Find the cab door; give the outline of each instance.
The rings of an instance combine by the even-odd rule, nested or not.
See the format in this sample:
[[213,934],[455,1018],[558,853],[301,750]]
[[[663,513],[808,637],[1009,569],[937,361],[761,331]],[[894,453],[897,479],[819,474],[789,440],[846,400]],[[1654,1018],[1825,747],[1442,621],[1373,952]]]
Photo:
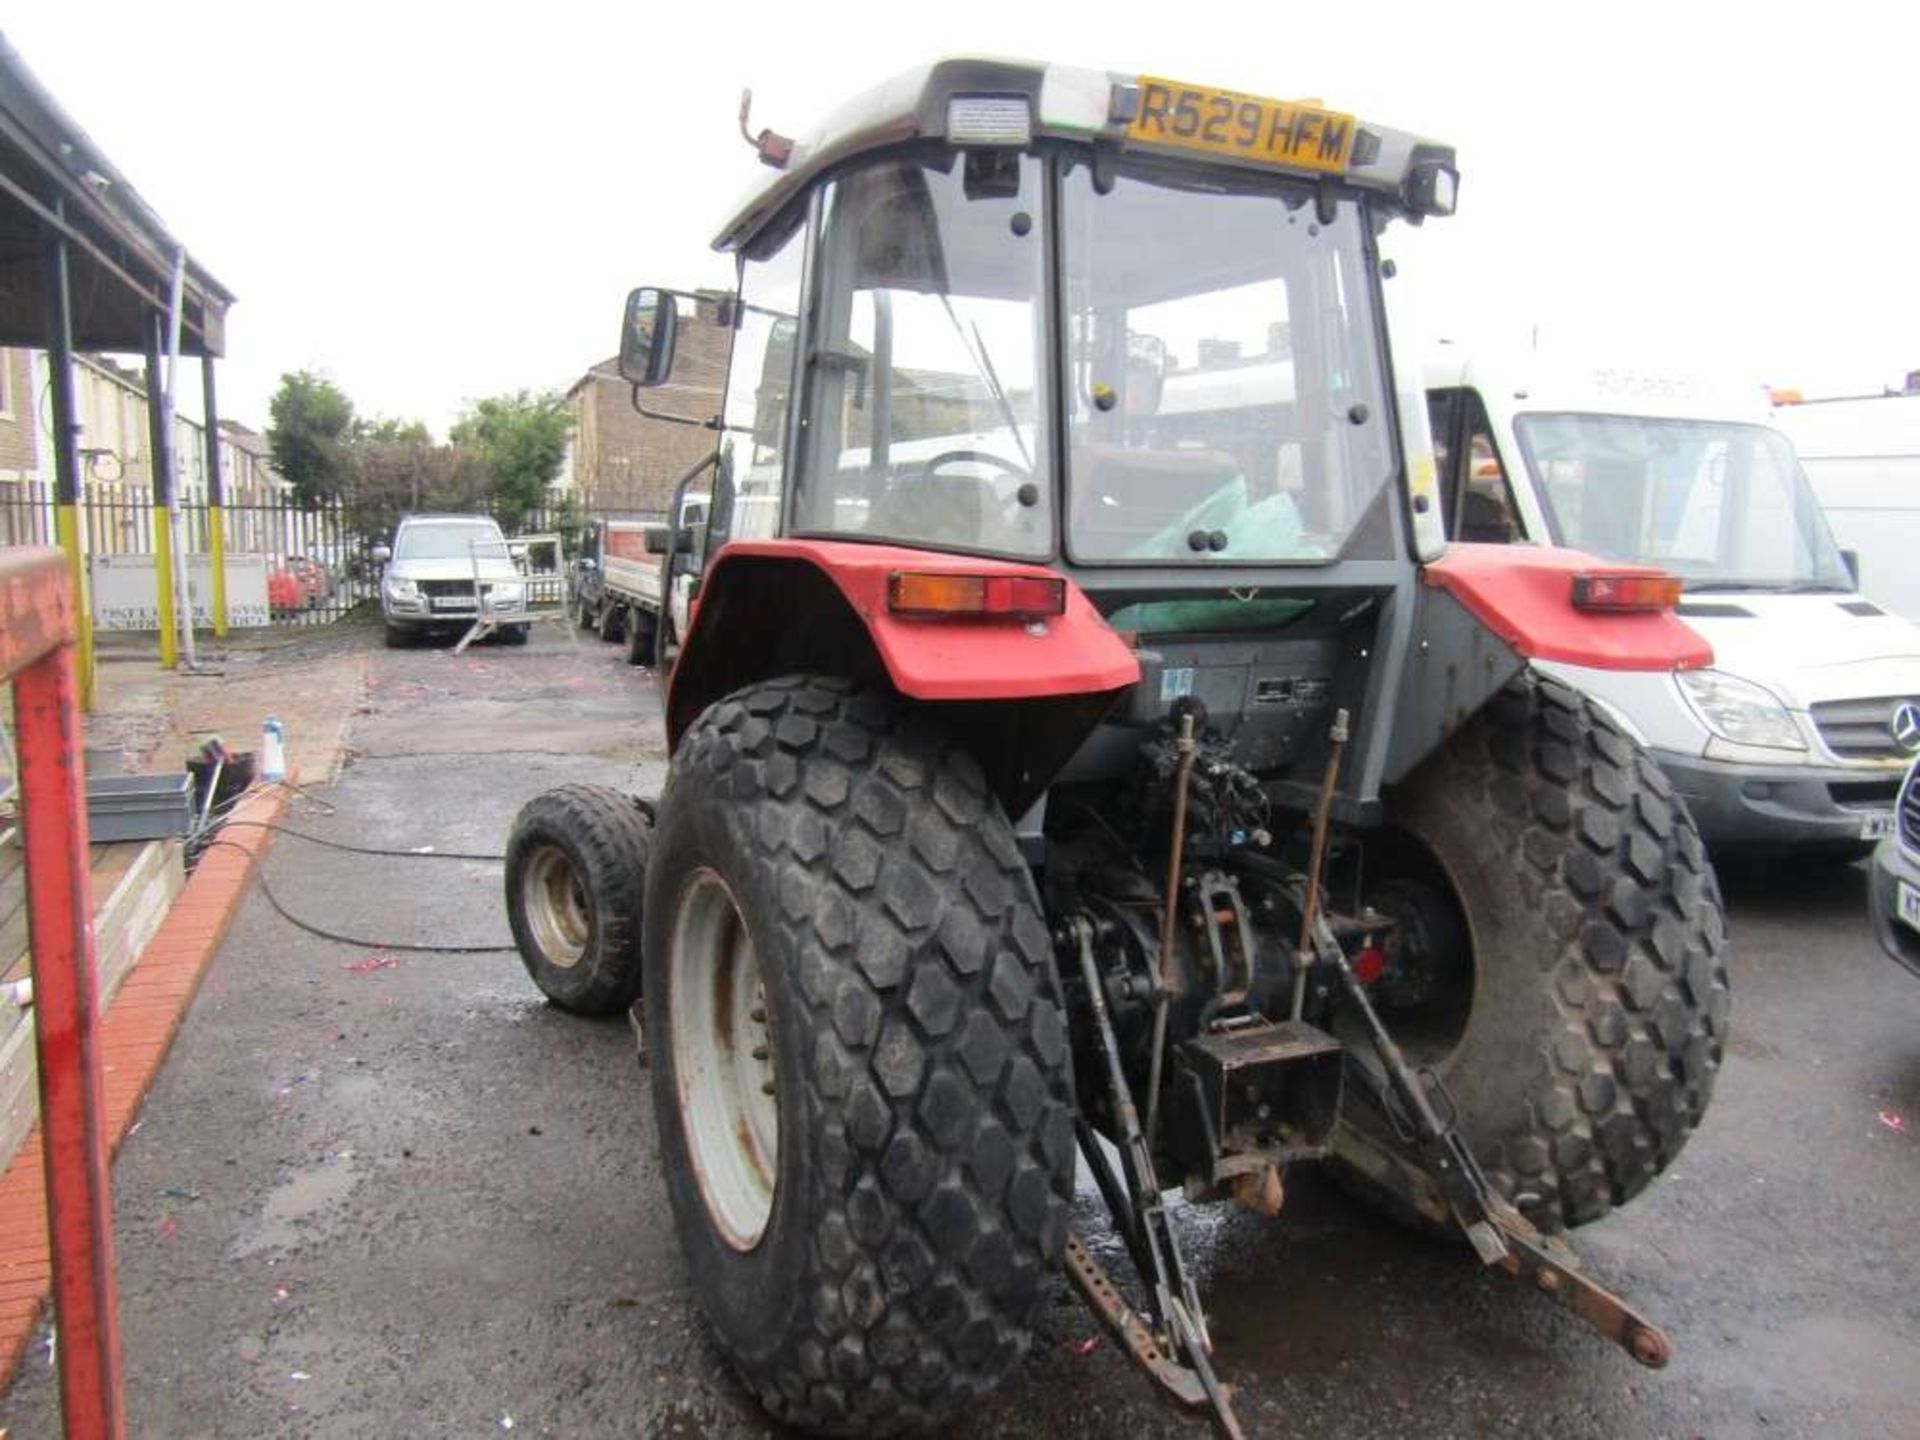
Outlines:
[[1477,391],[1468,386],[1429,389],[1428,402],[1448,539],[1471,543],[1514,543],[1528,539],[1513,492],[1507,458],[1497,440],[1485,405]]

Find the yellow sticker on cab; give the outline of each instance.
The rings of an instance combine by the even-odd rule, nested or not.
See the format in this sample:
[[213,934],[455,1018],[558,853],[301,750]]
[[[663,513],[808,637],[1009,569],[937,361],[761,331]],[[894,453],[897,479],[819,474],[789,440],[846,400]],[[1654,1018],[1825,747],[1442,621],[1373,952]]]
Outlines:
[[1177,147],[1252,162],[1326,173],[1344,173],[1352,156],[1357,125],[1353,116],[1303,103],[1280,101],[1142,75],[1138,80],[1138,105],[1127,131],[1128,138],[1139,143]]

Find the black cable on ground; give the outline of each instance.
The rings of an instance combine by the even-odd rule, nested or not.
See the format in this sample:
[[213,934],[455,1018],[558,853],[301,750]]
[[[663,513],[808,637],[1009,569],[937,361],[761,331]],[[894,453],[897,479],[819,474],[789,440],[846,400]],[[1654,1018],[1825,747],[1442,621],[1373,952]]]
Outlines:
[[[331,942],[374,951],[458,955],[513,952],[517,947],[510,945],[443,945],[385,942],[341,934],[310,923],[291,913],[278,899],[267,880],[263,863],[255,871],[261,892],[275,912],[286,922],[307,933]],[[203,849],[231,848],[253,859],[261,859],[255,853],[233,841],[213,839]],[[396,854],[412,854],[416,852],[385,852]]]
[[429,859],[443,859],[499,863],[505,860],[504,854],[451,852],[435,850],[412,850],[358,846],[321,837],[275,822],[225,820],[221,828],[254,828],[268,830],[338,851],[379,857]]

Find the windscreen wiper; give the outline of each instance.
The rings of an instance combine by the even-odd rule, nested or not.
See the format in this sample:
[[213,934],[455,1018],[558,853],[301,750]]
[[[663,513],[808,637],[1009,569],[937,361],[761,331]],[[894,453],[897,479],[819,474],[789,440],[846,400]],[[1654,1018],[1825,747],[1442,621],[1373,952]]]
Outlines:
[[939,298],[980,378],[986,383],[1021,453],[1023,462],[1030,472],[1033,468],[1032,457],[1020,432],[1012,406],[999,380],[977,323],[972,327],[971,339],[946,293],[940,293]]

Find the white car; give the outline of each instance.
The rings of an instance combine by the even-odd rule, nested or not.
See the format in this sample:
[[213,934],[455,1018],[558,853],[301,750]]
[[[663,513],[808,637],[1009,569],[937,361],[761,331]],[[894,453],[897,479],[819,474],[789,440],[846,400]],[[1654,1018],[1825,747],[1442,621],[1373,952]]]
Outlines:
[[[504,535],[493,518],[477,515],[442,514],[405,517],[397,528],[392,547],[374,547],[373,559],[386,563],[380,586],[380,601],[388,646],[398,647],[427,632],[465,630],[478,618],[483,595],[490,609],[510,613],[523,609],[526,599],[525,579],[515,564]],[[508,644],[525,643],[529,628],[526,622],[502,625],[499,633]]]

